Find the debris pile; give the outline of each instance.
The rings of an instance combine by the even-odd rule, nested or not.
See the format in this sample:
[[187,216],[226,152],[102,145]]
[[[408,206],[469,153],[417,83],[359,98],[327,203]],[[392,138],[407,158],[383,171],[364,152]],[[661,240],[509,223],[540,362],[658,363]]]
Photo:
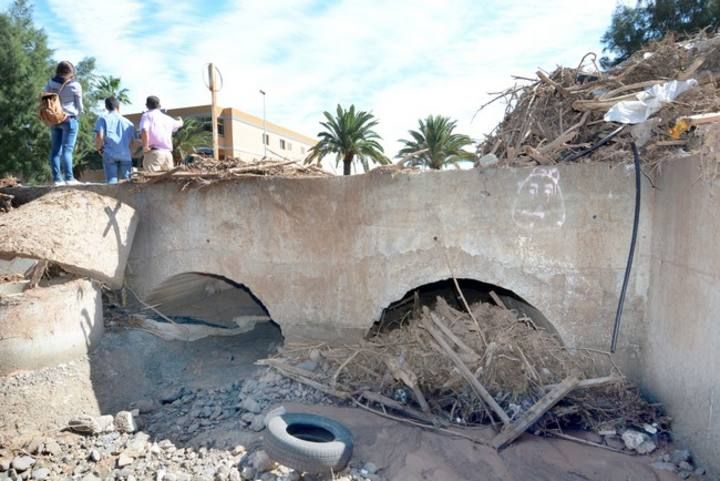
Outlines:
[[610,428],[619,433],[632,426],[654,425],[661,434],[668,428],[669,420],[663,416],[658,407],[647,403],[612,363],[609,354],[591,350],[565,348],[556,336],[536,326],[532,320],[506,308],[487,303],[475,303],[466,313],[452,307],[440,296],[433,308],[415,306],[414,314],[397,328],[386,330],[381,325],[375,334],[360,344],[339,347],[288,345],[278,358],[261,361],[286,376],[362,406],[381,411],[390,410],[431,426],[470,426],[501,421],[507,425],[519,420],[558,388],[565,387],[569,379],[576,378],[531,424],[550,435],[556,427],[578,427],[596,431]]
[[315,165],[302,165],[294,161],[257,160],[250,162],[234,158],[229,158],[218,160],[206,156],[193,155],[191,162],[185,163],[166,172],[151,172],[139,171],[133,175],[133,181],[137,183],[152,183],[164,181],[173,181],[182,182],[187,186],[192,185],[203,186],[214,182],[247,176],[313,177],[328,177],[332,174]]
[[[12,201],[15,196],[8,194],[0,192],[0,213],[9,212],[12,208]],[[0,189],[8,187],[15,187],[19,185],[17,179],[13,177],[5,177],[0,179]]]
[[[630,126],[610,121],[606,113],[621,101],[638,101],[638,95],[658,101],[658,90],[677,88],[677,92],[687,89],[673,100],[658,106],[660,110],[652,115],[645,130],[641,155],[649,172],[679,147],[688,148],[688,137],[682,120],[693,115],[720,111],[720,96],[718,90],[718,75],[720,71],[720,35],[701,34],[689,40],[676,43],[672,37],[651,44],[609,71],[601,71],[595,62],[595,54],[588,53],[577,68],[559,67],[550,74],[538,70],[536,79],[517,77],[518,83],[513,87],[498,93],[496,97],[479,109],[502,99],[507,103],[505,118],[478,148],[478,155],[497,158],[499,165],[514,166],[548,165],[582,158],[586,161],[626,161],[631,158],[630,147],[633,137]],[[604,147],[593,150],[599,143]]]

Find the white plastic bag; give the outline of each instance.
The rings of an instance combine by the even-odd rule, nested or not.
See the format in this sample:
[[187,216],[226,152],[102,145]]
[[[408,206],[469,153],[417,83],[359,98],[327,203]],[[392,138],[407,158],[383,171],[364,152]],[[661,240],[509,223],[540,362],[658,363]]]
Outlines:
[[637,100],[629,100],[616,103],[604,116],[604,120],[610,122],[617,122],[627,124],[637,124],[645,121],[656,112],[660,110],[663,104],[671,102],[681,94],[692,88],[697,86],[698,82],[694,79],[690,79],[685,81],[679,81],[675,80],[661,84],[655,85],[636,95]]

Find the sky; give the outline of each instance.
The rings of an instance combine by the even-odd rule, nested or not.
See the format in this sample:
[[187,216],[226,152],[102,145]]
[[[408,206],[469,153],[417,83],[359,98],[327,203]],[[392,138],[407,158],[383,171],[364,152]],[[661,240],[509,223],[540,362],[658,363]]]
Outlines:
[[[389,157],[395,155],[408,130],[417,128],[418,119],[434,114],[446,115],[458,121],[458,131],[480,140],[500,121],[505,106],[498,102],[475,116],[476,110],[497,92],[513,85],[512,75],[531,76],[540,68],[551,71],[558,65],[576,66],[586,52],[602,53],[600,40],[618,0],[272,0],[73,0],[34,0],[34,22],[46,31],[56,60],[66,59],[75,63],[87,56],[96,57],[98,74],[120,76],[133,104],[124,108],[125,113],[141,111],[147,95],[159,95],[164,108],[209,104],[210,95],[202,76],[209,61],[217,65],[225,81],[217,102],[261,117],[264,109],[260,88],[266,92],[267,119],[315,138],[324,110],[334,111],[338,103],[370,111],[380,120],[377,129]],[[5,10],[12,0],[0,0],[0,9]]]

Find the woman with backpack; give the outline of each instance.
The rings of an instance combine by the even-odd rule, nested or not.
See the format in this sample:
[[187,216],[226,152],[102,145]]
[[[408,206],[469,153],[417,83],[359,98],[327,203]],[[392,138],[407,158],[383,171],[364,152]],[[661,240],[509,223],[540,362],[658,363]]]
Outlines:
[[60,61],[57,66],[55,76],[46,83],[44,91],[58,94],[60,104],[64,113],[64,119],[50,126],[51,142],[50,162],[53,185],[70,185],[79,183],[73,177],[73,152],[77,137],[79,125],[78,116],[83,113],[82,92],[81,84],[75,78],[75,70],[73,64],[67,61]]

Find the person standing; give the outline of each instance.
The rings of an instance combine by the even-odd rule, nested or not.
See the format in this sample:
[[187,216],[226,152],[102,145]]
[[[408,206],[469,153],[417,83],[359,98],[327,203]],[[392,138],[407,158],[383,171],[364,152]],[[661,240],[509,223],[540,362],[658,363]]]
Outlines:
[[95,144],[96,148],[103,158],[103,166],[107,184],[118,184],[118,179],[129,180],[132,166],[131,147],[136,136],[134,124],[120,114],[120,103],[115,97],[109,97],[104,100],[107,113],[101,114],[96,121],[95,130]]
[[149,96],[146,100],[147,111],[142,116],[139,124],[143,149],[143,169],[150,171],[170,170],[173,166],[172,147],[172,134],[184,125],[181,118],[174,119],[160,111],[160,99],[155,96]]
[[82,90],[81,84],[75,78],[75,67],[68,61],[62,61],[57,64],[55,76],[47,82],[44,91],[57,93],[63,110],[67,116],[64,121],[50,128],[51,142],[50,163],[53,185],[78,184],[73,175],[73,153],[78,133],[78,117],[83,113]]

